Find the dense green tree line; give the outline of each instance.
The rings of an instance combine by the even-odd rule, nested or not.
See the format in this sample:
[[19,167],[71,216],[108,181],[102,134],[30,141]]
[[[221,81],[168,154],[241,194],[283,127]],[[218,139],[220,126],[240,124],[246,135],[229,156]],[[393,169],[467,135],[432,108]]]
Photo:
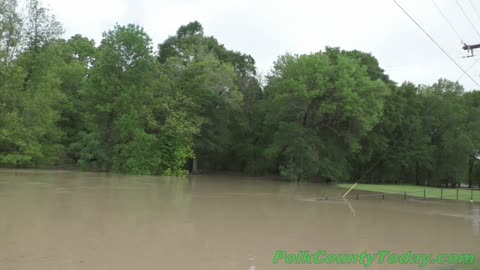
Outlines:
[[398,84],[389,79],[373,56],[367,53],[330,48],[311,54],[280,56],[267,76],[261,79],[256,73],[255,61],[251,56],[227,49],[213,37],[206,35],[200,22],[193,22],[179,28],[177,32],[156,47],[142,27],[135,25],[117,26],[105,33],[98,47],[93,40],[77,35],[65,41],[61,24],[36,0],[28,0],[27,14],[21,14],[16,0],[5,0],[0,3],[0,165],[4,167],[42,167],[72,163],[86,169],[133,174],[185,175],[189,172],[235,171],[254,175],[277,174],[292,180],[355,181],[387,183],[404,183],[454,186],[464,182],[473,185],[480,182],[480,91],[465,92],[459,83],[441,79],[433,85]]

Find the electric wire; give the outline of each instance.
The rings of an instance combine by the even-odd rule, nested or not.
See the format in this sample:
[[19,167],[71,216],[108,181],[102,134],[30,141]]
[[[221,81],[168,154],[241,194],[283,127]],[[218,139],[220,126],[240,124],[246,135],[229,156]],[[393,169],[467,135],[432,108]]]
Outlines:
[[441,10],[439,6],[436,4],[435,0],[432,0],[432,2],[436,8],[439,13],[447,23],[455,34],[456,34],[460,40],[462,44],[464,40],[458,32],[453,26],[448,19]]
[[450,59],[466,76],[470,78],[471,81],[475,83],[480,88],[480,84],[471,77],[454,59],[435,41],[431,35],[427,33],[422,26],[407,12],[398,2],[397,0],[392,0],[408,17],[430,40]]
[[[476,64],[477,64],[480,59],[480,57],[479,57],[474,61],[475,62],[471,64],[466,70],[467,72]],[[457,80],[458,81],[463,78],[464,75],[463,72]]]
[[471,0],[469,0],[469,2],[472,7],[472,8],[479,19],[480,19],[480,16]]
[[[415,127],[413,124],[407,131],[397,138],[392,139],[393,144],[389,145],[385,151],[380,156],[368,169],[364,171],[358,179],[359,181],[366,176],[386,157],[388,153],[393,150],[396,145],[405,139],[408,134],[409,136],[411,132]],[[447,57],[459,68],[461,69],[463,73],[471,79],[476,85],[480,87],[480,85],[460,66],[430,35],[424,29],[396,0],[392,0],[415,24]],[[422,116],[426,115],[434,108],[431,104],[422,114]]]
[[468,21],[479,37],[480,37],[480,33],[479,32],[476,28],[472,21],[471,21],[458,1],[459,0],[456,0],[456,2],[458,6],[462,12],[464,16]]

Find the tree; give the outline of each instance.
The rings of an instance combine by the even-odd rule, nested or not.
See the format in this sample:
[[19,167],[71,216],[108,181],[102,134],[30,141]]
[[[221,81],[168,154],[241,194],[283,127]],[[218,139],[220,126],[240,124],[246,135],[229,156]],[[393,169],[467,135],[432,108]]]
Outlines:
[[243,54],[239,52],[228,50],[213,37],[205,36],[203,27],[197,20],[186,25],[181,26],[177,31],[176,35],[170,37],[158,46],[159,51],[158,55],[158,59],[161,63],[165,63],[170,57],[178,57],[184,62],[188,62],[205,53],[209,53],[213,55],[219,60],[224,63],[228,63],[232,65],[237,73],[242,77],[249,75],[255,75],[256,71],[254,58],[249,55]]
[[467,179],[469,188],[473,188],[474,181],[475,167],[478,167],[478,162],[480,158],[480,131],[478,128],[480,125],[480,91],[472,91],[464,94],[464,97],[466,104],[468,112],[468,117],[466,123],[466,129],[468,133],[471,137],[472,143],[472,148],[470,149],[468,165],[468,174]]
[[18,9],[17,0],[4,0],[0,2],[0,56],[2,68],[8,66],[13,60],[17,55],[19,51],[21,42],[22,34],[22,21],[19,14],[17,10]]
[[[59,156],[63,149],[61,143],[63,132],[57,126],[60,116],[58,108],[65,98],[60,90],[60,80],[56,68],[62,64],[62,59],[57,55],[53,46],[48,42],[28,43],[18,56],[14,54],[19,49],[18,36],[33,40],[43,40],[53,41],[57,37],[49,30],[50,24],[42,23],[35,24],[35,39],[28,30],[32,24],[28,24],[23,33],[19,33],[18,23],[13,23],[2,43],[9,44],[10,52],[4,61],[5,65],[2,73],[0,105],[2,103],[2,123],[0,127],[0,163],[9,166],[38,166],[51,165],[57,162]],[[30,2],[29,17],[32,21],[45,19],[44,22],[58,23],[52,20],[46,9],[41,8],[39,2]],[[10,1],[7,10],[13,12],[14,1]],[[8,17],[15,21],[16,15],[10,13]],[[31,18],[35,15],[36,19]]]
[[216,171],[230,170],[258,175],[277,174],[293,180],[360,181],[379,183],[401,183],[454,186],[467,182],[472,188],[480,170],[478,164],[480,144],[480,97],[477,92],[465,92],[460,84],[443,79],[432,85],[397,84],[390,79],[373,55],[356,50],[350,51],[330,47],[313,54],[280,56],[265,81],[256,74],[255,61],[250,55],[227,49],[214,37],[206,35],[202,25],[196,21],[182,26],[170,37],[158,46],[158,52],[154,53],[150,38],[141,27],[134,25],[116,26],[105,34],[98,48],[91,39],[77,34],[66,41],[60,37],[63,32],[61,25],[38,0],[27,0],[27,16],[20,17],[16,0],[5,0],[0,3],[0,165],[14,167],[42,167],[73,161],[86,168],[132,174],[186,175],[187,170]]
[[25,46],[29,48],[30,50],[37,51],[51,41],[57,39],[64,31],[61,23],[57,21],[54,15],[50,14],[48,9],[42,6],[40,0],[29,0],[27,3],[27,10],[28,14],[25,20],[25,25],[24,32]]
[[222,160],[223,154],[230,148],[232,135],[230,127],[232,114],[240,109],[240,104],[242,97],[234,83],[235,77],[235,73],[230,65],[222,63],[211,54],[207,54],[188,64],[180,74],[181,78],[181,82],[179,86],[180,91],[197,105],[194,110],[190,111],[190,115],[199,116],[201,121],[201,126],[200,133],[196,136],[194,141],[195,147],[195,157],[202,161],[204,168],[215,168],[218,161]]
[[75,159],[76,154],[71,151],[70,145],[78,140],[78,135],[86,125],[83,121],[80,94],[82,88],[85,87],[89,70],[95,58],[96,50],[94,41],[76,34],[67,41],[61,40],[55,43],[56,52],[63,60],[62,65],[57,66],[58,72],[61,82],[61,91],[65,96],[65,100],[61,108],[61,118],[58,124],[65,134],[63,143],[67,148],[67,156],[71,159]]
[[398,87],[393,87],[392,92],[385,100],[384,113],[382,121],[377,125],[363,142],[363,149],[356,161],[358,169],[356,179],[363,177],[373,182],[389,180],[397,182],[420,184],[420,179],[424,176],[420,173],[426,168],[428,168],[431,161],[431,148],[429,142],[430,138],[427,132],[424,128],[423,115],[427,113],[424,103],[423,97],[419,95],[419,89],[413,84],[407,82]]
[[473,147],[473,142],[471,137],[466,128],[468,111],[467,112],[463,97],[464,91],[462,85],[442,79],[431,86],[423,87],[420,93],[425,96],[426,106],[430,110],[425,114],[423,124],[428,131],[430,138],[430,143],[433,148],[433,158],[431,168],[428,177],[429,184],[438,184],[442,182],[448,185],[455,186],[463,180],[467,171],[468,159],[470,152]]
[[272,75],[268,77],[267,96],[269,100],[267,115],[265,121],[271,123],[272,132],[275,134],[265,153],[275,160],[275,168],[279,170],[281,174],[287,174],[298,180],[305,179],[317,175],[329,180],[348,179],[349,166],[347,161],[351,152],[358,152],[361,148],[360,140],[381,120],[383,110],[384,98],[388,93],[388,88],[381,80],[372,81],[369,77],[366,70],[357,59],[342,54],[330,55],[328,51],[307,55],[284,55],[275,63]]
[[178,89],[199,106],[188,113],[193,116],[200,116],[201,122],[201,132],[194,140],[195,148],[195,157],[192,162],[194,172],[197,168],[198,159],[200,161],[200,167],[204,169],[225,169],[231,160],[231,154],[234,142],[232,130],[236,129],[237,122],[233,121],[235,116],[241,111],[243,97],[240,87],[240,81],[244,82],[256,73],[253,58],[237,52],[229,51],[214,38],[205,36],[203,28],[199,22],[193,22],[179,28],[175,36],[170,37],[163,43],[159,45],[158,61],[163,64],[175,63],[182,81]]
[[[122,26],[116,25],[114,29],[104,33],[102,42],[98,50],[93,66],[88,75],[87,81],[79,96],[85,101],[82,106],[85,114],[86,131],[81,134],[80,142],[73,145],[73,149],[78,149],[80,164],[93,164],[108,171],[114,171],[142,174],[150,174],[157,162],[152,156],[154,151],[148,152],[149,148],[153,146],[155,139],[153,135],[145,133],[145,120],[149,113],[145,104],[147,97],[147,89],[154,65],[150,39],[143,29],[134,25]],[[142,164],[141,159],[151,157]]]
[[80,107],[84,115],[85,131],[81,133],[77,142],[72,145],[72,152],[78,152],[77,158],[83,166],[92,166],[109,171],[134,174],[158,174],[175,175],[184,174],[186,161],[193,156],[192,143],[193,134],[197,133],[197,127],[189,119],[182,106],[190,106],[191,102],[180,93],[173,92],[171,88],[176,88],[179,82],[172,78],[167,67],[156,64],[153,56],[150,39],[143,29],[135,25],[121,26],[117,25],[113,30],[106,33],[96,54],[84,88],[80,91],[80,98],[83,102]]

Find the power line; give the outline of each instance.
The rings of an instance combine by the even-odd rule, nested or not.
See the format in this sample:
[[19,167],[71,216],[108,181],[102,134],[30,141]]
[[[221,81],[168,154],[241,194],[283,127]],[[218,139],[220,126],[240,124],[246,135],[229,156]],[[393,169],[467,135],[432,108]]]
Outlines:
[[[389,145],[387,148],[371,166],[361,174],[358,180],[361,181],[363,177],[367,176],[389,153],[389,152],[393,150],[395,146],[406,138],[412,131],[415,127],[413,124],[406,132],[396,138],[392,139],[393,144]],[[437,46],[456,66],[462,70],[464,74],[468,76],[476,85],[480,87],[480,85],[460,66],[441,46],[430,36],[402,6],[395,0],[393,0],[398,7],[416,24],[433,43],[437,45]],[[422,116],[427,115],[433,108],[433,103],[420,115]],[[480,59],[478,57],[477,61]]]
[[471,0],[469,0],[469,2],[473,9],[478,18],[480,19],[480,16],[476,9]]
[[464,40],[458,32],[453,26],[441,10],[434,0],[432,0],[432,1],[435,6],[437,10],[440,14],[450,27],[451,28],[453,32],[455,32],[457,36],[461,41],[462,44]]
[[437,46],[459,69],[467,76],[469,77],[471,81],[475,83],[480,88],[480,84],[475,81],[456,61],[433,39],[413,17],[395,0],[391,0],[409,17],[409,19],[413,21],[417,27]]
[[[473,62],[475,63],[473,63],[468,67],[466,71],[468,72],[477,62],[478,64],[478,62],[480,59],[480,57],[479,57]],[[461,76],[456,80],[459,81],[462,77],[463,79],[464,74],[462,72]]]
[[461,6],[458,1],[459,0],[456,0],[456,2],[458,6],[467,20],[468,20],[472,27],[475,31],[480,38],[480,34],[473,23],[469,18],[462,7]]

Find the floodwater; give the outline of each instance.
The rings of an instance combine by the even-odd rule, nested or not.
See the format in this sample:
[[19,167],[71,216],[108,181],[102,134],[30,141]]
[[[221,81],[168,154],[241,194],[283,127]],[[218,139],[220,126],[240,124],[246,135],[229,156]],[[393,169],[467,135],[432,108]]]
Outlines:
[[[469,253],[480,254],[480,205],[460,202],[405,200],[398,198],[362,198],[358,200],[337,200],[319,201],[315,198],[339,196],[345,191],[318,184],[299,184],[236,176],[198,176],[187,178],[163,177],[138,177],[76,172],[48,171],[21,171],[1,170],[0,175],[0,270],[147,270],[167,269],[224,270],[228,269],[251,270],[299,269],[367,269],[361,265],[289,265],[281,261],[276,265],[272,263],[275,251],[284,250],[290,253],[324,250],[329,253],[360,253],[364,251],[375,253],[380,250],[389,250],[400,254],[409,251],[416,253]],[[372,264],[368,269],[419,269],[414,265]],[[446,269],[431,266],[422,269]]]

